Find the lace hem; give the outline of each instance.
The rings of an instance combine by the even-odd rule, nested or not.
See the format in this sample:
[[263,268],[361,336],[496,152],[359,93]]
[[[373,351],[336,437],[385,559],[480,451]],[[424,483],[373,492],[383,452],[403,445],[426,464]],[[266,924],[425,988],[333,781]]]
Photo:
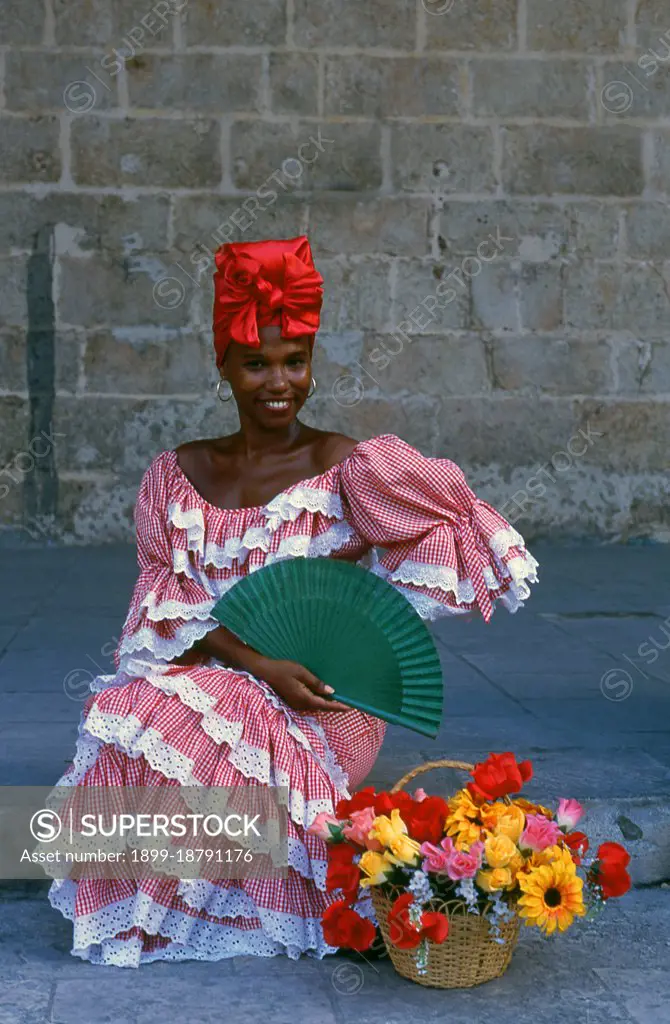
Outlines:
[[168,662],[183,654],[210,631],[219,627],[220,623],[216,620],[200,621],[196,619],[175,629],[173,637],[169,638],[160,637],[150,626],[143,626],[135,632],[123,638],[117,650],[119,658],[144,650],[148,650],[162,661]]
[[[256,917],[262,926],[258,929],[244,930],[233,926],[216,924],[161,905],[139,890],[134,896],[85,915],[75,915],[77,885],[71,879],[54,880],[48,892],[50,904],[73,922],[74,930],[72,954],[92,963],[136,968],[142,963],[158,960],[178,961],[190,959],[212,961],[243,955],[272,956],[283,954],[295,960],[304,952],[319,960],[337,949],[325,943],[320,920],[293,915],[254,906],[254,915],[243,913],[239,900],[235,916]],[[142,953],[140,936],[124,940],[114,939],[115,934],[138,927],[149,934],[160,935],[171,940],[168,946]]]

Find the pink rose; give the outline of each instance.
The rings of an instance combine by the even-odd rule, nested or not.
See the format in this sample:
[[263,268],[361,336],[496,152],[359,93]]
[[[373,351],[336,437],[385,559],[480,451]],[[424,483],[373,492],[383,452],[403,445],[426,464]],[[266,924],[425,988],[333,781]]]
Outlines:
[[417,802],[421,802],[427,798],[427,794],[423,788],[419,787],[414,792],[413,797]]
[[527,814],[526,819],[526,826],[519,841],[520,848],[535,851],[540,851],[557,843],[562,837],[562,833],[556,821],[552,821],[541,815]]
[[311,825],[305,830],[310,834],[315,835],[324,840],[329,840],[331,837],[331,832],[327,825],[331,824],[337,826],[340,824],[337,818],[328,812],[319,812],[315,818]]
[[424,872],[442,873],[446,874],[448,871],[449,860],[453,852],[453,843],[450,837],[445,837],[438,847],[429,842],[422,843],[420,847],[420,852],[425,857],[422,866]]
[[577,800],[562,798],[559,802],[556,821],[560,828],[565,829],[569,831],[573,830],[581,818],[584,812],[583,808]]
[[450,879],[455,881],[465,878],[471,878],[475,876],[481,867],[483,856],[484,846],[484,842],[475,842],[470,848],[469,852],[453,850],[449,858],[447,869],[447,873]]
[[367,807],[361,810],[354,811],[350,814],[351,824],[343,826],[343,834],[346,839],[365,847],[369,850],[379,852],[383,850],[383,846],[378,840],[374,839],[368,838],[368,834],[372,828],[376,816],[373,807]]

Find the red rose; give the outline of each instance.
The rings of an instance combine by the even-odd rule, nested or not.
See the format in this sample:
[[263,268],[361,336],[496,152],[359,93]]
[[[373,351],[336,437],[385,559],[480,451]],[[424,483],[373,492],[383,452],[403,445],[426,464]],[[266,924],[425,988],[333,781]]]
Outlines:
[[421,918],[422,926],[421,932],[423,937],[427,938],[436,943],[441,943],[447,938],[449,931],[449,920],[447,916],[439,912],[428,911],[423,913]]
[[600,845],[597,854],[597,860],[602,864],[607,864],[609,868],[616,869],[625,869],[630,862],[630,855],[623,846],[615,842],[605,842]]
[[335,813],[338,818],[343,819],[349,818],[352,812],[365,809],[366,807],[373,806],[375,798],[375,791],[373,786],[369,786],[357,792],[350,799],[343,799],[338,802],[335,808]]
[[359,868],[353,862],[356,851],[346,843],[334,843],[328,846],[328,865],[326,879],[326,889],[330,892],[338,888],[343,890],[348,896],[350,901],[352,896],[357,890],[360,878]]
[[410,906],[414,899],[413,894],[408,892],[403,894],[394,901],[392,908],[388,915],[389,936],[393,945],[400,949],[409,949],[418,946],[421,941],[421,935],[418,929],[410,922],[408,912]]
[[592,869],[596,883],[600,886],[604,899],[620,897],[631,888],[631,880],[626,868],[630,860],[630,855],[620,844],[612,842],[605,842],[599,847],[596,862]]
[[440,796],[426,797],[422,802],[416,802],[404,812],[403,819],[407,826],[410,837],[420,842],[429,842],[436,845],[441,841],[444,836],[445,820],[449,812],[449,803]]
[[577,831],[566,833],[563,838],[565,843],[572,852],[573,860],[577,865],[581,864],[582,857],[588,852],[589,846],[589,841],[587,837],[583,832]]
[[382,792],[378,794],[374,802],[374,810],[376,815],[390,815],[392,810],[396,808],[400,810],[404,820],[403,812],[413,806],[415,802],[413,797],[404,791],[399,791],[395,793]]
[[425,938],[437,943],[444,942],[449,932],[449,921],[447,916],[441,913],[429,911],[421,913],[421,925],[419,929],[409,920],[409,910],[414,898],[412,893],[405,893],[396,899],[388,916],[389,936],[393,945],[400,949],[406,949],[415,948]]
[[322,924],[325,941],[330,945],[338,947],[343,946],[361,951],[369,948],[375,940],[376,930],[371,921],[363,918],[348,906],[344,899],[331,904],[324,913],[322,917]]
[[529,760],[517,763],[515,756],[510,751],[500,754],[491,753],[486,761],[476,764],[471,773],[474,781],[467,786],[472,797],[492,802],[506,795],[519,792],[525,782],[532,778],[532,766]]

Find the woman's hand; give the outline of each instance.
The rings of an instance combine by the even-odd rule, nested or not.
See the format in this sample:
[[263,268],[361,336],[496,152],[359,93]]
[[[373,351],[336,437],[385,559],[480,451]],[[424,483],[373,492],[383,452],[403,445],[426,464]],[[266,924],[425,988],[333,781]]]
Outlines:
[[326,685],[307,669],[295,661],[268,659],[262,666],[259,677],[266,681],[292,709],[299,711],[350,711],[349,706],[328,698],[324,695],[334,692],[332,687]]

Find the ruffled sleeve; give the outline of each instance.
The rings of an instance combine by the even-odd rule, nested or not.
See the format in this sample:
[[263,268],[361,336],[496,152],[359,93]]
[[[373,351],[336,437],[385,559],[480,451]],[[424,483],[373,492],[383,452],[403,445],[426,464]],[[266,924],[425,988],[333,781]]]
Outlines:
[[199,582],[188,575],[179,561],[171,539],[168,511],[170,500],[169,452],[163,452],[153,460],[142,478],[134,510],[134,520],[136,528],[139,572],[116,656],[117,669],[125,654],[134,657],[151,657],[160,661],[169,661],[180,655],[219,624],[210,614],[216,600]]
[[497,599],[514,612],[530,594],[528,582],[537,582],[537,562],[526,549],[524,539],[492,506],[479,499],[470,488],[461,469],[449,459],[427,457],[396,435],[386,434],[358,444],[341,466],[340,479],[345,518],[368,543],[386,549],[374,571],[402,591],[424,618],[435,619],[441,615],[462,613],[478,608],[486,621],[490,619]]

